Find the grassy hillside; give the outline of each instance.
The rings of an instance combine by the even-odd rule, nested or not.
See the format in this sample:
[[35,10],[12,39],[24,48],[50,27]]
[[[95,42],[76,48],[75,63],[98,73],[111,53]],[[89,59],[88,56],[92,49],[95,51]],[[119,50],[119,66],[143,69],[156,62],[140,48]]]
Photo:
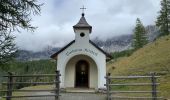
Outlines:
[[108,65],[107,69],[113,76],[118,75],[146,75],[150,72],[155,72],[159,75],[161,75],[161,77],[159,80],[161,84],[159,88],[160,89],[162,93],[161,94],[163,97],[170,98],[170,94],[169,96],[170,90],[170,35],[168,36],[162,37],[154,42],[147,45],[143,48],[135,52],[129,57],[124,57],[112,62],[108,63]]

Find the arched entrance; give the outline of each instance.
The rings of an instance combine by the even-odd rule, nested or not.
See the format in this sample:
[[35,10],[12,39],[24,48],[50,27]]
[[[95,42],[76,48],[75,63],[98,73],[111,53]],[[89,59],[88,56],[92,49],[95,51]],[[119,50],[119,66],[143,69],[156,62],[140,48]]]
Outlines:
[[89,85],[89,65],[87,61],[83,60],[79,60],[76,64],[75,68],[76,66],[75,70],[76,69],[75,73],[76,71],[75,75],[76,73],[75,77],[76,75],[75,82],[75,87],[87,87],[88,89]]
[[[98,88],[98,70],[97,66],[95,62],[91,57],[84,55],[77,55],[73,57],[67,62],[65,69],[65,79],[64,83],[65,88],[83,87],[88,88],[86,87],[91,88]],[[84,66],[84,68],[82,67],[80,66]],[[80,75],[83,74],[82,76]]]

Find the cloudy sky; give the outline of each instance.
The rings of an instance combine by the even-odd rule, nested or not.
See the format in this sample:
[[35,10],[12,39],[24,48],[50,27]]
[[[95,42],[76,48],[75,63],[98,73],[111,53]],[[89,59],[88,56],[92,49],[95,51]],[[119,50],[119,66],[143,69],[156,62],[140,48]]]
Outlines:
[[102,39],[106,39],[110,37],[126,34],[131,34],[133,29],[135,25],[136,18],[139,17],[142,21],[145,26],[147,25],[151,25],[155,24],[156,18],[160,9],[160,0],[39,0],[40,3],[45,3],[42,7],[41,14],[40,16],[33,16],[32,21],[33,25],[38,27],[38,28],[34,33],[26,31],[21,31],[21,33],[16,33],[16,41],[17,45],[20,49],[36,51],[40,51],[47,47],[48,46],[57,47],[61,47],[65,45],[67,43],[74,39],[74,32],[72,26],[76,24],[79,20],[81,16],[81,12],[83,12],[79,9],[83,6],[83,3],[87,9],[85,11],[85,17],[89,24],[93,26],[93,33],[91,34],[91,38],[98,37]]

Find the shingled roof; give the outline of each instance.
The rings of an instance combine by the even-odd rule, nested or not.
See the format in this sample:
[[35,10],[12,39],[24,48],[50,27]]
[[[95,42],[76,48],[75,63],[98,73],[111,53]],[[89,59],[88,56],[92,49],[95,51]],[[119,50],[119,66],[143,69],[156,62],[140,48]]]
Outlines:
[[75,32],[75,29],[89,29],[89,30],[91,34],[92,28],[92,26],[88,24],[84,16],[86,14],[82,13],[82,16],[77,24],[73,26]]

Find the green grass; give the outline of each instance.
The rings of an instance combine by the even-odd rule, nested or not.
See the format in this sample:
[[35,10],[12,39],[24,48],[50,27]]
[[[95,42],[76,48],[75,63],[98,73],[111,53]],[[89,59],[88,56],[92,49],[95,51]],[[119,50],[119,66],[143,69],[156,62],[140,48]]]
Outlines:
[[[108,63],[107,68],[108,72],[109,72],[113,75],[111,76],[122,75],[147,75],[151,72],[155,72],[159,75],[161,75],[161,78],[158,80],[161,84],[158,89],[161,90],[161,94],[160,95],[166,98],[170,98],[170,94],[169,96],[170,90],[170,35],[168,36],[162,37],[154,42],[149,44],[135,52],[129,57],[123,57],[118,59],[114,62],[112,62]],[[133,90],[137,89],[139,90],[144,88],[142,87],[137,87],[135,88],[132,87],[127,89],[128,90]],[[137,82],[139,81],[137,80],[136,80]],[[127,82],[129,81],[124,81]]]
[[[48,89],[52,89],[55,87],[52,85],[40,85],[38,86],[32,86],[23,88],[20,90],[39,90]],[[34,93],[32,92],[13,92],[13,96],[21,96],[34,95]],[[17,98],[15,99],[11,99],[14,100],[20,100]],[[0,100],[6,100],[3,98],[1,99]],[[20,99],[23,100],[25,100],[25,98]]]

